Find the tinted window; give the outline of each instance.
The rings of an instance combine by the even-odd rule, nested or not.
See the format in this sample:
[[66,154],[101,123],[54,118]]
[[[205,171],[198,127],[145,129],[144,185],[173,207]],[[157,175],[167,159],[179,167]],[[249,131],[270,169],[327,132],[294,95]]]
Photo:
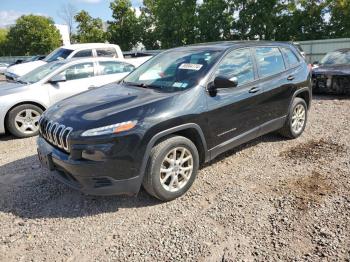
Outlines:
[[96,49],[97,55],[99,57],[112,57],[116,58],[118,57],[116,52],[115,48],[99,48],[101,49]]
[[74,58],[78,58],[79,56],[79,58],[84,57],[91,57],[93,56],[92,51],[91,49],[86,49],[88,50],[84,50],[77,52],[74,56]]
[[262,47],[260,48],[256,48],[256,56],[261,76],[262,77],[264,77],[276,74],[284,71],[285,69],[284,61],[281,53],[278,48],[272,47]]
[[299,63],[299,60],[295,54],[288,48],[283,48],[283,52],[284,52],[288,60],[288,62],[290,66],[294,66]]
[[338,50],[340,51],[336,51],[328,53],[321,61],[320,64],[329,65],[346,64],[350,64],[350,50]]
[[100,71],[102,75],[107,75],[111,74],[124,73],[133,71],[135,67],[133,65],[121,62],[106,61],[104,62],[99,62],[100,67]]
[[249,49],[238,49],[240,50],[235,50],[228,54],[221,62],[215,75],[219,75],[224,76],[230,79],[236,77],[238,80],[238,84],[240,85],[254,80],[254,69],[252,57]]
[[64,74],[66,77],[66,81],[79,79],[85,78],[92,77],[94,76],[94,68],[93,63],[81,63],[83,64],[79,64],[71,66],[64,70],[61,74]]

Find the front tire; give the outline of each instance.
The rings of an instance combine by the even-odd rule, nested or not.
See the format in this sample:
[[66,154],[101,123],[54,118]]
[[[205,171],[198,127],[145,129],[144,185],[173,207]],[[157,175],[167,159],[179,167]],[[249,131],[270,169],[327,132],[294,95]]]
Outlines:
[[197,148],[189,139],[179,136],[173,136],[156,145],[151,151],[149,162],[143,182],[143,186],[149,194],[163,201],[170,201],[185,194],[192,185],[197,175],[199,164],[199,157]]
[[290,111],[288,115],[287,120],[283,128],[279,130],[279,133],[283,136],[289,138],[294,139],[298,137],[304,132],[306,125],[308,117],[308,110],[306,102],[302,98],[296,97],[293,101]]
[[23,104],[25,105],[20,105],[12,109],[8,114],[7,120],[6,124],[8,129],[11,134],[19,138],[24,138],[38,135],[39,129],[39,121],[41,114],[42,116],[43,110],[39,107],[34,105],[28,104]]

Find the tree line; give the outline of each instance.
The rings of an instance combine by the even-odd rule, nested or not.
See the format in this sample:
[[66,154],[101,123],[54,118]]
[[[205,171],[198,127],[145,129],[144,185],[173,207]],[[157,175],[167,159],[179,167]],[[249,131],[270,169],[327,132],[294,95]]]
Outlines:
[[[71,34],[72,42],[107,42],[119,44],[124,51],[130,50],[139,43],[143,44],[146,49],[164,49],[194,43],[228,40],[261,40],[294,41],[350,37],[350,1],[344,0],[201,0],[144,0],[139,13],[133,8],[130,0],[115,0],[110,3],[113,18],[105,23],[99,18],[94,18],[87,12],[83,10],[74,13],[70,9],[65,14],[71,14],[67,19],[70,27],[73,19],[76,24],[76,31]],[[15,26],[11,27],[7,33],[0,32],[0,53],[6,51],[16,55],[46,53],[61,44],[57,35],[58,31],[54,28],[52,19],[30,15],[19,18]],[[30,24],[34,27],[28,30]]]

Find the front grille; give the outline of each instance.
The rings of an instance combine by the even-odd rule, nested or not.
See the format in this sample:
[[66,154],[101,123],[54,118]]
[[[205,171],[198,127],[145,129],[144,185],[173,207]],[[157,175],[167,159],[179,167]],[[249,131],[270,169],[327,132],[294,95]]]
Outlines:
[[69,127],[67,127],[56,122],[50,121],[49,120],[45,118],[41,118],[39,121],[39,127],[40,125],[39,131],[42,137],[46,140],[51,144],[55,146],[68,152],[70,151],[69,148],[69,144],[68,140],[69,136],[73,130],[73,128]]

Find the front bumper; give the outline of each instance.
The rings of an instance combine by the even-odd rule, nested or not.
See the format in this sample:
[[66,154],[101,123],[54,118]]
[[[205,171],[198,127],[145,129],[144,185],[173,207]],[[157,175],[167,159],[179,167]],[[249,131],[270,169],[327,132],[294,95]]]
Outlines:
[[4,74],[7,80],[14,80],[19,77],[19,76],[13,73],[9,72],[5,72],[5,74]]
[[38,147],[39,158],[46,157],[50,163],[49,165],[45,164],[50,170],[53,176],[58,180],[71,187],[89,195],[136,195],[140,188],[142,182],[142,178],[139,174],[138,170],[131,167],[128,168],[120,162],[124,159],[107,159],[100,161],[94,161],[81,159],[77,160],[73,160],[68,154],[54,147],[42,138],[40,136],[37,141]]
[[318,74],[314,74],[313,77],[313,92],[317,94],[318,93],[328,94],[341,95],[350,95],[350,76],[348,75],[334,75]]

